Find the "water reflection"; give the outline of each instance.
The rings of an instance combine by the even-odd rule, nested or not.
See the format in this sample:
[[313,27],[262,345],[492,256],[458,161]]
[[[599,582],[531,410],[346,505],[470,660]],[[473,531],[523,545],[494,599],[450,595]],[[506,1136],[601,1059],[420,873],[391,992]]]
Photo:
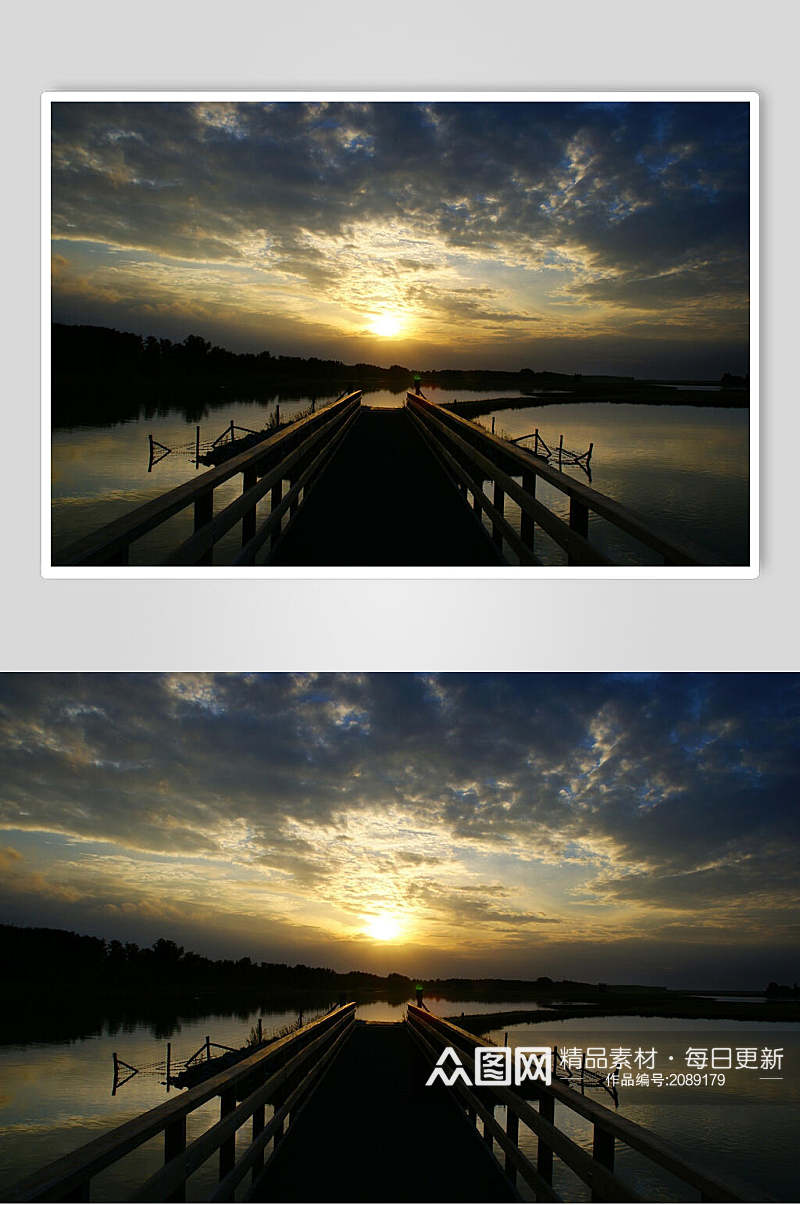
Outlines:
[[[712,1045],[723,1031],[725,1044],[784,1046],[787,1079],[777,1084],[752,1081],[725,1095],[710,1089],[688,1089],[668,1095],[666,1089],[622,1089],[619,1112],[698,1156],[720,1177],[739,1175],[778,1199],[795,1200],[796,1178],[793,1144],[800,1113],[800,1087],[795,1072],[800,1053],[800,1025],[611,1016],[573,1019],[507,1027],[486,1036],[503,1045],[507,1031],[509,1044],[575,1046],[655,1045],[666,1056],[682,1060],[687,1043]],[[134,1023],[67,1041],[48,1041],[44,1030],[38,1043],[0,1046],[0,1192],[23,1175],[165,1100],[165,1087],[158,1076],[137,1075],[112,1098],[113,1051],[137,1067],[165,1059],[165,1034],[152,1023]],[[212,1041],[239,1047],[261,1015],[266,1033],[297,1020],[297,1003],[175,1019],[169,1036],[177,1059],[185,1059],[210,1036]],[[92,1199],[112,1201],[130,1198],[131,1186],[144,1181],[163,1161],[163,1140],[159,1136],[96,1179]],[[638,1156],[620,1150],[617,1165],[622,1176],[634,1182],[645,1200],[686,1199]],[[536,1007],[536,1000],[491,1001],[457,1000],[425,996],[428,1007],[441,1016]],[[358,1017],[375,1020],[402,1020],[406,1001],[369,999],[359,1005]],[[214,1159],[190,1179],[188,1200],[206,1199],[217,1177]],[[558,1108],[557,1123],[587,1150],[591,1150],[591,1131],[579,1118]],[[213,1101],[189,1116],[189,1142],[218,1118],[218,1103]],[[557,1171],[556,1187],[567,1200],[587,1200],[585,1189],[563,1168]],[[534,1140],[523,1136],[523,1149],[535,1157]]]
[[[800,1056],[800,1025],[746,1022],[609,1016],[514,1026],[484,1035],[492,1042],[511,1045],[556,1045],[561,1049],[640,1047],[658,1050],[658,1065],[684,1071],[687,1047],[783,1047],[785,1076],[780,1082],[762,1080],[751,1071],[729,1072],[724,1086],[636,1086],[620,1088],[618,1114],[644,1126],[700,1161],[703,1167],[722,1180],[736,1178],[755,1187],[751,1200],[773,1199],[791,1201],[797,1198],[798,1178],[793,1150],[800,1114],[800,1084],[795,1073]],[[635,1187],[642,1201],[687,1200],[685,1186],[618,1142],[615,1169],[623,1179]],[[570,1110],[557,1105],[555,1123],[588,1152],[592,1149],[592,1127]],[[564,1200],[590,1200],[588,1189],[557,1160],[554,1185]],[[535,1139],[521,1126],[522,1150],[536,1161]],[[607,1106],[608,1100],[596,1091],[590,1097]]]
[[[149,411],[112,425],[85,425],[54,429],[51,440],[52,540],[53,559],[57,562],[63,549],[77,539],[207,470],[205,466],[195,467],[193,453],[170,453],[149,471],[149,436],[167,448],[194,448],[197,422],[201,425],[201,442],[211,441],[228,429],[231,423],[258,431],[269,425],[279,405],[282,421],[303,412],[315,401],[318,408],[339,395],[333,392],[327,399],[321,395],[263,400],[236,399],[204,408],[200,416],[182,409]],[[139,540],[131,547],[131,565],[161,564],[170,550],[192,533],[193,523],[191,506]],[[364,403],[381,409],[404,405],[406,389],[395,392],[384,390],[363,391]],[[234,529],[215,546],[215,563],[229,562],[240,547],[240,530]],[[218,512],[241,493],[241,477],[230,480],[215,490],[215,507]],[[257,518],[267,517],[269,502],[266,496],[257,507]],[[432,391],[438,401],[452,398],[452,392]],[[497,396],[491,393],[475,392],[475,399]]]
[[[489,430],[494,417],[496,434],[517,437],[538,427],[550,447],[557,447],[562,434],[566,446],[583,451],[592,443],[592,488],[639,512],[665,535],[698,543],[708,550],[707,563],[747,564],[749,560],[749,412],[743,409],[682,406],[656,406],[598,403],[574,403],[498,411],[476,420]],[[590,538],[613,559],[653,564],[652,554],[596,516],[590,515]],[[538,498],[567,521],[569,501],[560,492],[544,483],[536,486]],[[547,536],[537,534],[537,553],[546,564],[562,564],[563,554]],[[586,480],[579,466],[565,466],[563,471],[579,480]],[[519,509],[510,503],[506,515],[519,523]]]
[[[517,436],[538,427],[550,447],[557,447],[561,434],[567,447],[584,452],[593,442],[592,487],[639,511],[669,537],[690,539],[708,548],[707,563],[748,563],[749,501],[748,411],[739,409],[588,403],[568,403],[494,412],[478,420],[489,430],[494,417],[496,433]],[[180,410],[155,412],[109,426],[82,426],[54,430],[52,438],[52,524],[54,560],[70,542],[197,475],[193,455],[174,453],[167,455],[148,474],[149,435],[167,448],[194,446],[196,423]],[[278,403],[284,419],[305,410],[313,399],[305,397],[267,401],[233,400],[207,410],[200,422],[203,442],[219,436],[231,424],[257,430],[268,425]],[[192,533],[191,507],[132,546],[132,565],[159,564],[177,543]],[[596,517],[590,516],[590,535],[612,559],[651,564],[652,554]],[[369,406],[394,407],[404,404],[405,390],[365,392],[364,399]],[[227,564],[238,549],[240,534],[235,528],[215,548],[215,563]],[[492,393],[428,389],[428,395],[436,402],[494,397]],[[548,537],[538,534],[537,555],[547,564],[561,564],[564,555]],[[569,508],[563,494],[546,485],[540,485],[540,499],[564,518]],[[241,493],[241,481],[236,477],[215,491],[215,508],[221,509]],[[507,501],[507,517],[518,524],[519,508]],[[582,469],[577,465],[564,470],[586,481]],[[257,513],[266,515],[269,503],[264,498]]]

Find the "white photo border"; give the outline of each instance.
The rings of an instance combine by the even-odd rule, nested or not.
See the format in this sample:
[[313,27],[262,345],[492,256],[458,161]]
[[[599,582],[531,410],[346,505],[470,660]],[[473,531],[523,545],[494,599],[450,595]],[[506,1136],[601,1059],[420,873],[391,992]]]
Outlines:
[[[755,91],[692,90],[480,91],[387,91],[334,89],[253,91],[179,89],[164,91],[43,91],[41,99],[41,576],[46,579],[289,580],[405,579],[521,581],[525,580],[708,579],[727,580],[758,578],[760,566],[759,431],[759,93]],[[589,567],[568,566],[448,567],[361,566],[353,567],[216,566],[187,568],[151,566],[53,566],[51,541],[52,475],[51,333],[51,110],[53,103],[186,103],[240,101],[262,103],[287,102],[318,102],[328,100],[347,102],[498,102],[509,103],[609,102],[748,103],[750,115],[750,250],[749,368],[750,384],[749,431],[749,565],[739,566],[623,566]]]

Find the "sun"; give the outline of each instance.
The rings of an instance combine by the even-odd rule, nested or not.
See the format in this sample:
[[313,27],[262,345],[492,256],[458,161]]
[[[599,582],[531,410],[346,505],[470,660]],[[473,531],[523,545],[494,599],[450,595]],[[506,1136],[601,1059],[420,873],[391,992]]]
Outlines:
[[391,313],[383,313],[373,317],[370,323],[370,329],[372,333],[384,337],[392,337],[398,334],[402,328],[402,321],[398,315]]
[[367,925],[367,933],[376,940],[383,941],[393,941],[401,934],[401,927],[396,917],[386,913],[370,918]]

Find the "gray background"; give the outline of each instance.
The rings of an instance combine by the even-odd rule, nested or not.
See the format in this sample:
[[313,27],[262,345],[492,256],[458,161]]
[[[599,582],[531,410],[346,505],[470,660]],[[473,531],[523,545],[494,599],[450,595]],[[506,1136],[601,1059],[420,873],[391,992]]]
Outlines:
[[[797,196],[797,126],[796,9],[768,2],[578,3],[445,2],[365,3],[144,2],[134,6],[75,1],[30,5],[7,22],[3,72],[4,225],[2,534],[4,575],[0,670],[89,669],[421,669],[799,669],[796,631],[798,427]],[[761,577],[750,581],[220,580],[43,580],[40,575],[39,264],[39,96],[44,89],[203,89],[757,89],[761,95],[762,240],[761,251]]]

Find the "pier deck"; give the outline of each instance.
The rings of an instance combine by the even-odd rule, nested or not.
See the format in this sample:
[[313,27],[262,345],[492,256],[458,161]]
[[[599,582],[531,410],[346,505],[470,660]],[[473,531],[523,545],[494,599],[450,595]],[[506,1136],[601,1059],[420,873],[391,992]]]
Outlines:
[[[11,1186],[6,1199],[16,1201],[91,1201],[94,1178],[140,1147],[150,1166],[147,1180],[132,1174],[124,1199],[141,1202],[197,1200],[315,1202],[498,1202],[532,1197],[538,1201],[574,1200],[575,1178],[588,1188],[591,1200],[617,1202],[643,1200],[635,1185],[615,1173],[616,1148],[638,1152],[652,1171],[681,1181],[690,1198],[712,1201],[767,1201],[760,1189],[718,1180],[706,1170],[701,1150],[686,1154],[654,1133],[555,1079],[538,1076],[518,1090],[501,1082],[473,1084],[465,1069],[475,1064],[475,1052],[492,1044],[410,1002],[403,1023],[356,1022],[356,1003],[344,1003],[222,1071],[86,1143]],[[188,1131],[187,1118],[217,1098],[220,1119]],[[427,1084],[433,1066],[460,1064],[465,1076]],[[217,1181],[210,1191],[190,1178],[213,1158]],[[567,1118],[591,1130],[591,1149],[560,1127]],[[674,1198],[674,1183],[663,1199]]]
[[504,563],[488,534],[469,511],[413,425],[406,409],[362,409],[355,423],[270,560],[272,564],[303,566],[369,566],[499,565]]
[[424,1087],[430,1071],[404,1024],[357,1022],[350,1038],[296,1123],[288,1132],[260,1182],[254,1188],[252,1200],[296,1202],[382,1201],[400,1202],[509,1201],[517,1198],[474,1128],[468,1127],[447,1089],[439,1085]]
[[[364,405],[358,389],[292,424],[80,539],[62,552],[59,564],[86,566],[139,564],[139,541],[175,516],[188,513],[192,526],[161,562],[169,566],[213,565],[216,545],[233,531],[239,535],[238,552],[228,539],[225,555],[233,566],[369,567],[608,565],[615,563],[603,546],[609,529],[631,545],[620,561],[687,566],[713,563],[705,549],[660,534],[649,521],[533,454],[417,394],[408,394],[403,409],[373,409]],[[241,481],[241,493],[231,497],[229,482]],[[574,454],[575,464],[590,454]]]

